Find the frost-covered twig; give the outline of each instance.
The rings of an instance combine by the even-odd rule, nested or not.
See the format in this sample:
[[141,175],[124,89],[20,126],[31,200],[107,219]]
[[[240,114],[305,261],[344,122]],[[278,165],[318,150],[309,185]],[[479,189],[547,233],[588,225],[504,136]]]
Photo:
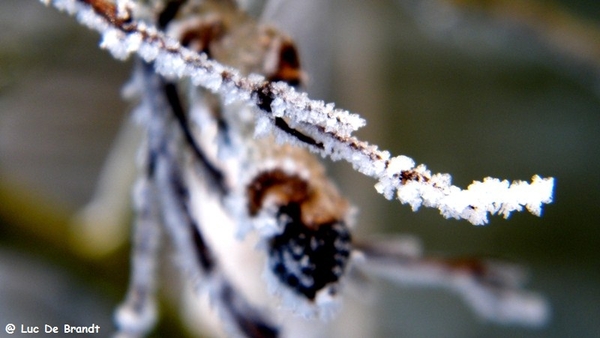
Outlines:
[[351,136],[352,132],[364,125],[365,121],[357,115],[338,109],[334,109],[332,104],[311,100],[304,94],[282,82],[274,83],[267,81],[260,75],[243,76],[237,71],[183,47],[150,24],[133,20],[129,12],[105,0],[41,0],[75,16],[84,24],[103,34],[101,46],[109,50],[117,59],[124,59],[134,52],[148,62],[154,62],[156,72],[168,78],[190,78],[194,85],[203,87],[223,96],[226,102],[241,101],[257,108],[256,134],[260,135],[271,131],[275,132],[279,140],[304,146],[334,160],[342,159],[350,162],[357,171],[379,180],[375,189],[389,199],[396,197],[403,203],[409,203],[414,210],[422,206],[438,208],[443,216],[449,218],[465,219],[476,225],[488,223],[487,214],[499,213],[506,217],[513,211],[521,211],[525,206],[532,214],[541,215],[541,205],[552,201],[554,179],[534,176],[531,183],[517,181],[513,183],[490,178],[474,183],[465,190],[452,185],[450,176],[446,174],[432,174],[422,165],[416,166],[413,160],[405,156],[391,158],[389,153]]

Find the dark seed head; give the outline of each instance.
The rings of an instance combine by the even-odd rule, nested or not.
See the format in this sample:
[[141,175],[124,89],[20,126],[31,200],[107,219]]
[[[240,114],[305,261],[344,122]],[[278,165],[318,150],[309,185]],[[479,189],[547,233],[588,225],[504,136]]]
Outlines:
[[326,286],[339,280],[345,269],[349,260],[351,240],[349,232],[343,220],[319,225],[318,227],[310,228],[301,223],[300,209],[297,204],[293,203],[280,208],[279,213],[289,216],[281,218],[288,220],[284,227],[284,231],[271,239],[269,249],[269,265],[272,271],[279,280],[297,293],[302,295],[313,301],[317,293]]

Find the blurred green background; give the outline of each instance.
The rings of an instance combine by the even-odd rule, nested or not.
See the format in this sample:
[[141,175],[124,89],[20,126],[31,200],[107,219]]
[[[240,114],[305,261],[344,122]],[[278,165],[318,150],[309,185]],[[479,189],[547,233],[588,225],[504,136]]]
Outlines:
[[[545,207],[541,219],[525,213],[513,214],[508,221],[494,216],[488,226],[476,227],[463,221],[445,220],[434,210],[413,211],[399,203],[387,201],[372,189],[374,182],[352,171],[345,163],[331,165],[331,172],[341,189],[360,209],[356,231],[362,236],[379,233],[408,233],[420,237],[427,251],[436,254],[489,256],[514,261],[529,268],[531,280],[527,288],[546,295],[553,309],[550,323],[542,329],[504,327],[480,321],[456,296],[440,290],[400,288],[376,279],[368,286],[376,290],[374,298],[362,306],[373,319],[373,337],[599,337],[600,333],[600,228],[596,212],[600,211],[600,58],[579,58],[577,42],[600,51],[600,3],[596,1],[564,1],[550,7],[549,13],[568,13],[571,26],[583,25],[580,42],[570,38],[545,40],[542,33],[528,26],[536,20],[512,21],[469,6],[466,0],[457,8],[436,1],[308,1],[297,10],[287,0],[269,18],[292,34],[299,44],[309,80],[308,89],[312,97],[325,99],[365,117],[369,124],[357,135],[395,154],[406,154],[436,172],[451,172],[455,184],[463,186],[487,176],[528,180],[534,174],[556,177],[555,202]],[[100,324],[107,334],[112,329],[111,312],[126,290],[129,257],[126,246],[107,256],[95,259],[79,254],[68,241],[70,216],[89,200],[108,150],[129,108],[118,93],[129,75],[130,64],[118,62],[97,47],[98,35],[76,24],[74,20],[33,0],[1,0],[0,13],[0,337],[6,323]],[[180,335],[177,311],[162,309],[163,323],[155,336]],[[544,28],[548,31],[564,23],[557,19]]]

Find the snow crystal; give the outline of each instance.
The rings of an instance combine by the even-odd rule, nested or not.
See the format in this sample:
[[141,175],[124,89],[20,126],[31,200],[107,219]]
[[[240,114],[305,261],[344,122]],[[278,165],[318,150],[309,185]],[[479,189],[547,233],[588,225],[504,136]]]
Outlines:
[[170,78],[181,78],[186,69],[185,64],[181,58],[176,54],[167,52],[159,53],[154,63],[156,71],[165,77]]
[[404,204],[410,204],[412,211],[417,211],[422,203],[422,199],[421,195],[420,188],[422,184],[418,182],[409,181],[400,189],[398,189],[397,194],[398,199]]
[[389,173],[393,173],[393,174],[412,169],[415,165],[415,162],[410,158],[406,156],[401,155],[393,158],[389,161],[388,169],[387,170],[389,176]]
[[283,117],[286,110],[285,102],[281,98],[277,97],[272,101],[272,102],[270,107],[272,112],[273,116],[278,117]]
[[116,29],[109,29],[103,34],[102,39],[100,46],[101,48],[109,50],[115,59],[124,60],[131,54],[130,53],[128,46],[126,42],[126,38],[125,33]]
[[223,80],[221,76],[217,74],[211,75],[207,74],[204,84],[205,87],[213,92],[217,92],[220,88],[223,82]]
[[272,129],[272,122],[269,117],[263,114],[260,114],[257,118],[256,120],[254,133],[254,137],[256,138],[263,137],[270,134]]
[[151,43],[142,43],[138,49],[138,55],[147,62],[151,62],[155,60],[158,56],[160,52],[160,51],[159,47],[155,44]]
[[97,30],[101,32],[109,28],[109,26],[104,20],[94,13],[94,11],[86,8],[84,9],[80,4],[76,3],[72,3],[67,10],[67,12],[71,13],[71,11],[77,10],[76,18],[79,22],[92,29]]
[[554,187],[554,178],[542,178],[537,175],[532,177],[531,189],[528,195],[526,206],[529,211],[535,215],[540,216],[542,211],[541,208],[542,203],[547,204],[552,202],[552,199]]

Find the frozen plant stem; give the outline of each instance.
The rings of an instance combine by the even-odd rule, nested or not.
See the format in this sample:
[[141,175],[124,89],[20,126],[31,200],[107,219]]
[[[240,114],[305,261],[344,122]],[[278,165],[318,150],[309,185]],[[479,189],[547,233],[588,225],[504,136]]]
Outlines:
[[125,59],[132,53],[136,53],[147,62],[154,62],[156,72],[167,78],[174,79],[190,78],[193,84],[222,95],[227,102],[241,101],[256,108],[256,136],[274,132],[278,140],[306,147],[312,151],[335,160],[343,159],[352,164],[356,170],[377,180],[376,189],[388,199],[396,198],[410,205],[415,210],[422,206],[438,208],[445,218],[465,219],[475,225],[487,224],[489,214],[499,213],[507,218],[512,211],[522,211],[524,207],[533,214],[540,216],[542,204],[552,202],[554,179],[533,176],[531,183],[516,181],[512,183],[488,177],[481,182],[475,182],[465,190],[452,185],[450,174],[433,174],[423,165],[416,166],[414,161],[406,156],[390,157],[390,153],[351,136],[352,132],[365,125],[365,121],[357,115],[334,107],[321,101],[314,101],[283,82],[270,82],[260,75],[243,76],[236,70],[183,47],[179,43],[151,25],[133,20],[128,11],[106,0],[41,0],[77,17],[79,21],[103,34],[101,47],[108,49],[116,59]]

